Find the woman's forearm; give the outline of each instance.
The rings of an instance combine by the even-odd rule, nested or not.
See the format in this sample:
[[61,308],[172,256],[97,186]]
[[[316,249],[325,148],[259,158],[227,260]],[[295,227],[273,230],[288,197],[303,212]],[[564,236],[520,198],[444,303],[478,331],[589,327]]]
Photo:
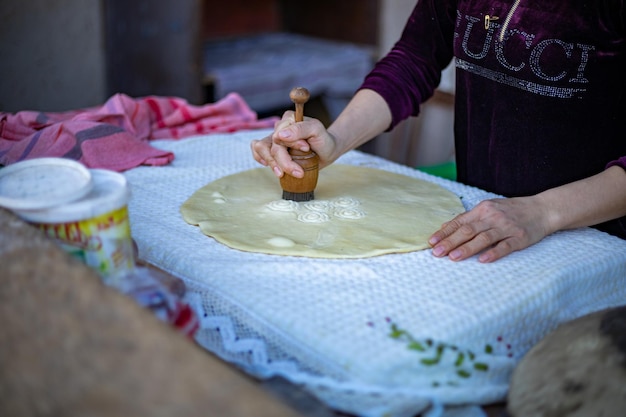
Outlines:
[[363,89],[357,92],[348,105],[334,122],[329,126],[328,131],[335,139],[336,143],[336,147],[332,159],[334,161],[348,151],[354,149],[383,132],[390,126],[392,119],[390,110],[385,100],[377,93],[372,90]]
[[550,233],[562,230],[594,225],[626,215],[626,171],[620,167],[613,166],[594,176],[545,191],[535,196],[537,200],[546,210],[548,228]]
[[[561,230],[594,225],[626,215],[626,171],[618,166],[613,166],[594,176],[548,190],[534,196],[536,200],[546,212],[548,233],[552,233]],[[392,116],[386,101],[377,93],[372,90],[365,89],[358,92],[337,119],[327,130],[335,138],[336,146],[332,159],[334,161],[349,150],[356,148],[386,130],[392,122]]]

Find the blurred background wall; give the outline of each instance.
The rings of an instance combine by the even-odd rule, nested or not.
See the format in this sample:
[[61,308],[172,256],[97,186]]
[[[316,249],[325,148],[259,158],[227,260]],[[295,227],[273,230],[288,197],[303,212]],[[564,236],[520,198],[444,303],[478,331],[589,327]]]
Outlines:
[[[101,103],[114,90],[139,91],[143,94],[159,94],[161,89],[169,93],[177,88],[162,88],[166,84],[198,83],[202,69],[193,66],[200,63],[199,51],[203,40],[219,37],[280,30],[371,46],[377,58],[389,49],[400,35],[402,27],[416,0],[306,0],[297,2],[286,0],[232,0],[228,1],[204,0],[2,0],[0,4],[0,50],[2,57],[0,61],[0,110],[15,111],[23,109],[56,110],[72,109]],[[203,99],[194,96],[191,87],[178,86],[179,93],[195,101]],[[185,71],[178,73],[170,68],[186,65]]]
[[[61,111],[99,105],[114,93],[124,93],[136,97],[146,95],[170,95],[185,98],[195,105],[210,101],[209,88],[202,66],[202,44],[213,39],[272,31],[291,32],[363,46],[371,50],[373,62],[389,50],[398,38],[417,0],[175,0],[1,0],[0,8],[0,111],[16,112],[22,110]],[[367,151],[407,165],[428,165],[451,160],[454,148],[452,136],[453,70],[447,70],[444,75],[440,88],[432,99],[424,105],[420,117],[412,118],[362,148]],[[313,102],[308,106],[309,115],[330,123],[324,107]]]
[[99,0],[1,0],[0,8],[0,111],[16,111],[25,109],[64,110],[99,104],[105,96],[105,57],[102,7]]

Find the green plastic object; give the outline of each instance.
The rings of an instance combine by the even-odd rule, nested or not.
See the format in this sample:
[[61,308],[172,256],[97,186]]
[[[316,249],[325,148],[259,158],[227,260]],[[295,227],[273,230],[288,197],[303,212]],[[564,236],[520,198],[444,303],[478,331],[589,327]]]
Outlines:
[[451,161],[445,163],[427,166],[417,167],[417,169],[421,171],[432,175],[451,180],[455,181],[457,176],[456,163]]

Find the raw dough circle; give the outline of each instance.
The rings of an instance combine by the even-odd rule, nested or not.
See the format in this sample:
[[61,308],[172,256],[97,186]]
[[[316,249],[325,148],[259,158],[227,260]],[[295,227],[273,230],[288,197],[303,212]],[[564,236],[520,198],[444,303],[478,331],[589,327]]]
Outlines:
[[443,224],[465,210],[458,196],[438,185],[407,176],[376,169],[357,166],[334,164],[320,171],[314,201],[300,203],[282,200],[282,190],[278,180],[268,168],[258,168],[223,177],[199,189],[179,209],[186,222],[199,226],[203,233],[232,248],[252,252],[281,255],[320,258],[359,258],[421,250],[430,247],[426,240]]

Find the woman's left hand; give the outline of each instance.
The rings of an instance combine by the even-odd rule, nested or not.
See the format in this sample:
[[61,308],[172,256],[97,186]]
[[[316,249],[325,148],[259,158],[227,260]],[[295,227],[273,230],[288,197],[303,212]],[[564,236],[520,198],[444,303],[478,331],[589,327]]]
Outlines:
[[473,209],[458,216],[446,223],[430,237],[429,242],[433,248],[432,252],[434,256],[441,257],[447,256],[454,261],[459,261],[480,253],[478,260],[484,263],[493,262],[511,253],[525,248],[539,241],[549,234],[547,214],[539,203],[532,197],[520,197],[516,198],[502,198],[482,201]]

